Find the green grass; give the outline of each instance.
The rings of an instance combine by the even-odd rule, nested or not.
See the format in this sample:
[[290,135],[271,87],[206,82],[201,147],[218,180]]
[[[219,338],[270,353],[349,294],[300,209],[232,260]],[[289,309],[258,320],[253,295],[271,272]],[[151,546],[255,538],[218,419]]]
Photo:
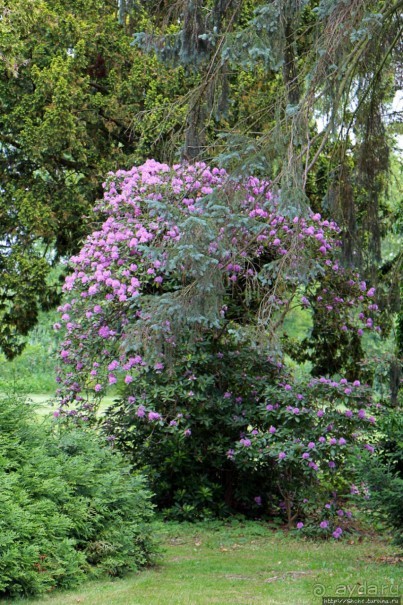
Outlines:
[[[74,592],[56,593],[28,602],[33,604],[68,605],[79,603],[87,605],[315,605],[323,602],[316,592],[324,590],[323,595],[333,596],[345,586],[356,595],[374,585],[386,595],[396,596],[396,587],[401,577],[401,566],[381,562],[386,556],[390,556],[396,551],[389,545],[376,539],[360,542],[323,542],[315,543],[271,530],[264,523],[238,522],[229,525],[213,523],[201,524],[159,524],[156,529],[164,544],[165,552],[160,566],[117,580],[101,580],[85,584]],[[27,600],[13,599],[13,605],[22,605]],[[12,601],[0,601],[4,605]]]
[[38,344],[32,345],[28,344],[20,356],[11,361],[5,359],[4,355],[0,354],[0,391],[6,391],[44,393],[54,393],[57,387],[55,376],[56,356],[53,350]]
[[[27,401],[31,402],[36,413],[41,416],[51,413],[56,409],[55,399],[54,394],[44,393],[31,393],[25,394],[25,393],[20,395],[27,399]],[[113,402],[116,396],[111,394],[112,395],[106,395],[101,401],[98,414],[102,415],[105,411]]]

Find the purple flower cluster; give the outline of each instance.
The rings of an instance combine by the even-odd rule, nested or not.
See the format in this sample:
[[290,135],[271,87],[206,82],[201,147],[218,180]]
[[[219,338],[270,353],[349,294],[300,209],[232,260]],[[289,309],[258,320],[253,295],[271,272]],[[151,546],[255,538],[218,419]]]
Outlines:
[[[152,292],[159,296],[170,281],[184,282],[190,267],[170,267],[170,254],[187,236],[184,226],[191,220],[208,216],[210,195],[221,193],[236,197],[237,204],[226,204],[225,221],[216,221],[218,226],[205,251],[230,292],[238,281],[260,283],[258,264],[250,261],[267,255],[274,260],[285,260],[286,281],[292,293],[300,282],[301,263],[305,264],[303,274],[315,276],[324,272],[346,282],[343,297],[326,288],[315,294],[315,305],[330,306],[343,329],[358,325],[363,329],[372,329],[377,308],[373,301],[375,291],[359,280],[358,276],[348,281],[344,271],[334,259],[334,253],[338,246],[338,227],[334,222],[322,219],[319,214],[291,219],[281,213],[269,182],[252,177],[234,182],[223,169],[212,168],[203,163],[167,165],[149,159],[144,165],[109,175],[104,187],[104,198],[95,209],[104,220],[87,239],[81,250],[70,262],[71,269],[64,286],[66,301],[60,308],[61,318],[54,329],[64,328],[65,336],[60,353],[60,368],[58,376],[61,411],[72,407],[87,418],[93,408],[88,402],[101,397],[108,384],[116,384],[120,375],[129,390],[139,372],[149,370],[159,374],[165,371],[164,356],[148,354],[152,347],[144,346],[144,334],[151,338],[153,324],[160,323],[161,333],[167,345],[175,347],[175,336],[168,319],[156,318],[143,302]],[[282,389],[294,400],[289,412],[296,417],[305,414],[302,393],[296,393],[293,385],[285,382]],[[162,417],[156,411],[139,406],[136,415],[151,422],[162,421],[169,425],[172,419]],[[268,291],[268,298],[274,309],[282,310],[289,303],[286,290],[283,296]],[[354,392],[359,385],[347,385],[335,382],[335,389]],[[222,396],[240,405],[239,398],[228,391]],[[219,320],[225,320],[227,305],[219,309]],[[312,302],[304,295],[300,304],[306,307]],[[278,428],[277,423],[268,430],[273,437]],[[241,445],[247,448],[249,439],[240,440]],[[319,419],[327,412],[322,409],[317,411]],[[284,459],[288,453],[281,451],[277,458]],[[310,451],[316,447],[308,443],[307,447]],[[195,391],[189,391],[188,396],[193,397]],[[357,317],[358,307],[363,309]]]

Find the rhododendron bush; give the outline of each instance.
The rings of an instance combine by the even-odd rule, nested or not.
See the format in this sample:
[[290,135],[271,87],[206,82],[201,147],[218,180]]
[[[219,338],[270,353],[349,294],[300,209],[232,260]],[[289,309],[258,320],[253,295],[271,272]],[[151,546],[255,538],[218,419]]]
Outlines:
[[[168,166],[149,159],[143,166],[108,175],[104,197],[98,207],[99,223],[71,264],[72,271],[65,282],[66,302],[61,308],[61,324],[65,331],[59,375],[60,414],[90,419],[108,385],[121,381],[125,386],[123,399],[109,415],[110,438],[127,445],[131,432],[143,441],[130,449],[143,456],[154,434],[177,443],[198,443],[198,430],[217,450],[216,474],[209,479],[215,485],[220,482],[219,469],[239,459],[245,465],[245,448],[277,460],[273,473],[284,467],[282,453],[289,457],[302,446],[291,445],[299,426],[289,424],[289,411],[276,408],[277,422],[267,407],[268,386],[289,393],[292,409],[299,407],[298,396],[282,364],[276,337],[289,310],[294,306],[313,307],[327,317],[329,333],[336,330],[358,339],[365,330],[378,329],[374,318],[378,309],[373,300],[375,291],[338,263],[338,226],[315,213],[292,217],[282,210],[285,202],[274,195],[269,182],[252,177],[236,180],[220,169],[201,164]],[[315,447],[308,448],[298,467],[317,477],[323,471],[320,453],[325,450],[315,440]],[[332,438],[332,429],[324,430],[308,397],[302,404],[301,417],[309,416],[313,439],[318,430],[327,441]],[[277,428],[293,426],[284,439],[284,450],[279,451],[279,437],[270,432],[271,425]],[[358,388],[347,385],[341,398],[324,407],[334,408]],[[252,466],[257,469],[262,460],[254,454]],[[205,456],[210,443],[204,441]],[[245,436],[251,427],[256,434]]]

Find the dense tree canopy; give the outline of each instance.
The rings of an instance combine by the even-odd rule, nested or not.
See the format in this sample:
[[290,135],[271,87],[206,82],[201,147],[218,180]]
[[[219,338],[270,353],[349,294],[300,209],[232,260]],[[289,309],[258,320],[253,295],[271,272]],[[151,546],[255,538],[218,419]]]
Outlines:
[[[401,88],[401,1],[277,0],[271,2],[228,0],[165,2],[120,1],[107,3],[95,0],[86,3],[57,0],[3,2],[2,6],[0,62],[1,108],[1,273],[2,277],[0,345],[10,358],[23,347],[23,337],[36,321],[39,306],[51,307],[60,295],[59,283],[49,273],[50,266],[79,249],[79,242],[91,229],[93,203],[101,194],[100,184],[108,170],[125,169],[150,157],[169,162],[211,158],[235,175],[255,174],[271,180],[285,216],[310,209],[338,222],[341,228],[343,265],[359,268],[364,278],[377,285],[387,334],[400,307],[399,281],[402,257],[396,244],[386,260],[381,245],[392,231],[395,245],[401,237],[401,201],[388,197],[394,132],[401,128],[402,110],[391,107],[395,92]],[[314,340],[307,340],[298,358],[308,358],[321,333],[320,316],[314,312]],[[399,381],[399,369],[393,379],[395,391]],[[295,344],[287,343],[290,353]]]
[[[161,127],[158,112],[168,97],[182,92],[184,84],[182,69],[166,70],[151,57],[143,55],[131,46],[131,34],[118,22],[116,7],[99,0],[68,2],[54,0],[35,2],[0,2],[0,165],[1,175],[0,228],[1,322],[0,345],[10,358],[22,347],[21,337],[36,323],[39,306],[46,309],[55,304],[61,290],[49,277],[49,267],[76,250],[82,237],[87,233],[93,204],[100,195],[103,177],[109,169],[129,165],[145,157],[159,146],[154,141],[157,131],[163,139],[163,128],[172,129],[179,119],[177,114]],[[134,116],[151,108],[154,113],[143,119],[140,127],[133,125]],[[153,127],[152,137],[147,136]]]
[[[176,4],[164,19],[166,36],[160,36],[161,18],[154,6],[149,13],[155,29],[135,38],[142,48],[156,51],[162,60],[195,67],[201,79],[190,93],[193,102],[188,112],[189,124],[185,145],[186,157],[218,155],[220,163],[237,172],[269,175],[281,189],[284,206],[288,212],[306,205],[337,220],[342,230],[344,264],[356,267],[374,283],[383,282],[381,304],[388,314],[398,311],[400,305],[397,285],[402,265],[402,256],[398,247],[386,264],[382,255],[382,242],[402,210],[400,199],[388,200],[388,184],[391,180],[390,156],[395,144],[393,133],[401,131],[402,109],[391,105],[396,92],[401,90],[401,2],[325,0],[275,0],[271,2],[185,2]],[[272,94],[262,97],[256,85],[256,100],[248,105],[248,114],[218,133],[220,142],[207,137],[212,115],[227,111],[234,99],[234,72],[240,69],[247,75],[261,69],[261,79],[272,82]],[[178,23],[175,35],[168,35],[167,21]]]

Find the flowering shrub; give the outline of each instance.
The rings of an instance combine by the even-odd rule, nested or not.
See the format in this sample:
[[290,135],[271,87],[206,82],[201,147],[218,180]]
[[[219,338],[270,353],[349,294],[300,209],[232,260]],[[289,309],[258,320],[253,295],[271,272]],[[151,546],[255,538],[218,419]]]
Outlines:
[[[233,457],[248,464],[244,451],[254,452],[252,469],[271,468],[275,476],[290,464],[298,449],[291,433],[299,430],[299,416],[282,408],[274,415],[267,408],[265,389],[272,386],[292,398],[293,386],[277,387],[287,376],[276,369],[275,336],[288,311],[295,305],[310,307],[327,319],[330,329],[359,338],[365,330],[376,330],[374,290],[337,262],[338,226],[316,214],[289,216],[283,212],[268,182],[251,177],[240,180],[231,179],[225,171],[202,164],[169,166],[150,160],[142,166],[108,175],[104,198],[97,208],[101,221],[78,255],[71,259],[72,272],[65,283],[66,299],[57,328],[64,326],[67,334],[62,346],[59,376],[60,413],[89,419],[107,386],[121,380],[125,386],[124,400],[109,415],[110,438],[129,448],[138,464],[144,455],[155,470],[155,486],[169,479],[159,496],[172,502],[172,490],[181,493],[190,487],[185,470],[200,458],[206,478],[205,502],[216,489],[225,491],[225,482],[220,477]],[[312,420],[311,404],[305,403],[307,444],[315,441],[315,447],[304,452],[302,475],[324,471],[315,454],[333,446],[316,443],[318,429]],[[275,459],[264,448],[263,440],[272,436]],[[343,390],[335,389],[339,404],[348,396],[349,383]],[[336,414],[334,398],[330,397],[325,414]],[[168,449],[151,446],[157,436]],[[274,438],[270,431],[270,421],[277,430],[284,426]],[[341,431],[337,439],[351,439],[350,433]],[[259,494],[253,494],[254,507],[259,507]],[[340,465],[337,454],[328,460]],[[252,479],[246,496],[251,499]],[[191,490],[190,501],[194,501],[196,492]],[[346,444],[337,442],[343,452]]]
[[[374,289],[345,272],[336,259],[338,229],[335,223],[323,220],[319,214],[291,218],[282,214],[267,182],[251,177],[242,181],[231,180],[224,170],[208,168],[205,164],[168,166],[151,160],[141,166],[111,175],[105,185],[105,195],[97,210],[104,219],[86,242],[79,254],[71,259],[72,273],[66,279],[65,289],[68,299],[61,309],[61,322],[55,325],[56,329],[64,324],[67,334],[60,355],[62,364],[58,379],[61,384],[61,407],[76,404],[70,413],[80,411],[86,417],[93,409],[93,403],[107,385],[117,382],[117,372],[123,373],[126,385],[132,382],[137,372],[145,367],[160,373],[181,341],[188,341],[190,332],[219,334],[241,328],[271,332],[280,324],[291,305],[295,303],[301,285],[307,289],[299,304],[321,306],[333,323],[332,328],[359,333],[374,328]],[[343,296],[337,294],[343,282]],[[337,286],[336,292],[331,286],[334,281]]]
[[[247,466],[235,465],[226,454],[245,432],[250,422],[260,422],[259,403],[264,402],[265,382],[276,382],[283,373],[282,366],[252,350],[248,341],[236,342],[228,335],[218,342],[211,337],[191,346],[183,346],[177,353],[174,367],[169,371],[156,372],[144,369],[133,382],[126,386],[124,396],[107,411],[103,423],[105,431],[126,454],[137,468],[146,470],[159,507],[164,508],[167,515],[182,519],[220,515],[236,510],[244,513],[261,511],[253,498],[263,490],[269,491],[272,478],[266,467],[252,474]],[[158,413],[149,410],[158,409]]]
[[248,434],[240,439],[229,455],[235,464],[252,469],[276,468],[275,477],[279,493],[282,498],[282,508],[290,528],[295,527],[309,533],[325,535],[337,531],[341,536],[343,523],[352,515],[344,510],[342,504],[349,495],[358,491],[353,482],[357,479],[356,463],[364,453],[374,452],[374,446],[369,441],[374,438],[375,416],[380,405],[372,402],[370,387],[357,381],[350,383],[345,379],[338,381],[322,378],[312,380],[307,383],[289,383],[276,386],[267,386],[265,402],[259,405],[261,423],[248,427]]

